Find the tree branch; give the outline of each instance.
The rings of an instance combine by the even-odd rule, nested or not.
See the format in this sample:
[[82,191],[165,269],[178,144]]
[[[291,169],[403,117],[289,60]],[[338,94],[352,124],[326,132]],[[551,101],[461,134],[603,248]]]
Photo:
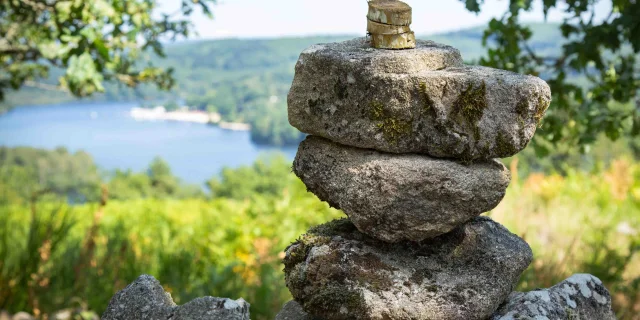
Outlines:
[[26,47],[15,47],[9,46],[7,47],[0,47],[0,55],[6,55],[27,54],[31,54],[39,56],[41,52],[37,49]]
[[22,0],[21,0],[23,4],[25,4],[30,7],[36,10],[44,11],[48,9],[53,9],[55,6],[55,1],[54,4],[50,4],[45,1]]
[[24,82],[24,86],[41,89],[49,91],[64,92],[68,92],[67,90],[59,86],[43,83],[36,82],[34,81],[28,80]]

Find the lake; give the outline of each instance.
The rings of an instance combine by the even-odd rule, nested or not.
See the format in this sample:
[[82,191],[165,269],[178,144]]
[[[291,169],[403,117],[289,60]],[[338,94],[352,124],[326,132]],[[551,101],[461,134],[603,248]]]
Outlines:
[[129,169],[136,171],[145,170],[154,157],[159,156],[169,163],[174,174],[186,182],[200,184],[218,173],[225,166],[234,167],[251,164],[260,156],[276,153],[281,153],[291,160],[295,155],[296,147],[278,148],[258,146],[251,142],[249,131],[231,131],[203,124],[179,122],[147,121],[136,121],[129,114],[131,108],[138,105],[134,103],[95,103],[91,102],[38,106],[20,107],[0,116],[0,145],[9,147],[22,146],[50,149],[62,146],[71,151],[83,150],[91,154],[99,167],[104,170]]

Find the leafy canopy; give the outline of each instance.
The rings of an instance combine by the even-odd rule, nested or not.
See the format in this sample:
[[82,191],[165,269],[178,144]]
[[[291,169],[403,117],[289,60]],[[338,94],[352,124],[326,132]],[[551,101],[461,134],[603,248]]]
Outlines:
[[[534,138],[534,145],[539,154],[547,155],[552,147],[561,144],[572,146],[579,145],[583,151],[596,140],[599,134],[604,132],[608,137],[614,140],[622,136],[640,136],[640,67],[638,61],[640,50],[640,0],[509,0],[509,7],[502,17],[491,20],[483,36],[483,45],[488,47],[487,56],[481,59],[480,63],[487,66],[540,76],[550,84],[553,100],[540,131]],[[535,3],[541,4],[545,15],[551,10],[561,10],[566,14],[561,27],[563,45],[555,54],[547,55],[541,54],[531,46],[532,30],[520,22],[520,13],[530,11]],[[603,18],[596,17],[595,6],[599,1],[611,1],[611,11]],[[465,2],[468,11],[480,12],[484,0],[459,0]]]
[[[187,17],[198,9],[211,18],[210,7],[216,0],[182,0],[180,9],[170,14],[157,14],[158,0],[2,0],[0,4],[0,102],[8,89],[18,89],[25,85],[47,88],[61,88],[76,96],[85,96],[104,91],[103,82],[114,80],[133,88],[142,83],[153,83],[161,89],[170,89],[174,84],[172,69],[157,68],[148,60],[143,59],[145,51],[164,57],[162,41],[189,36],[193,28]],[[38,83],[37,80],[46,78],[52,65],[67,70],[56,85]]]

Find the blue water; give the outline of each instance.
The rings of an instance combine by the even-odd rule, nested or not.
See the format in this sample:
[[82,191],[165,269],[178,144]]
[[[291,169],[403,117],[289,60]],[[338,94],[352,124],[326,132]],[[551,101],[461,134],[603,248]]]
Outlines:
[[146,169],[155,156],[159,156],[169,163],[175,175],[187,182],[200,184],[219,173],[224,166],[235,167],[252,163],[261,155],[278,152],[282,153],[289,159],[293,159],[296,148],[271,148],[254,145],[250,140],[249,132],[230,131],[202,124],[175,122],[161,122],[137,121],[129,116],[130,109],[138,105],[130,103],[75,103],[54,105],[21,107],[0,116],[0,146],[24,146],[51,149],[61,146],[73,152],[83,150],[91,154],[99,167],[104,170],[125,169],[140,171]]

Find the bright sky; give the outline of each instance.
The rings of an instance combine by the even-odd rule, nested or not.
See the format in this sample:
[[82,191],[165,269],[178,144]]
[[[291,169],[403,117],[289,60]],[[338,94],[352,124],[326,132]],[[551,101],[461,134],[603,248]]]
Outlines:
[[[340,34],[363,34],[366,29],[366,20],[367,4],[366,0],[219,0],[217,5],[213,7],[214,20],[210,20],[200,14],[193,15],[192,19],[200,38],[222,38],[237,37],[242,38]],[[462,29],[485,24],[492,18],[502,15],[508,5],[509,0],[486,0],[481,13],[477,15],[468,12],[460,0],[404,0],[414,8],[412,30],[419,34],[430,34]],[[544,21],[540,1],[536,1],[537,7],[523,16],[523,21]],[[163,12],[171,12],[177,9],[181,0],[159,0]],[[607,16],[611,8],[611,1],[600,1],[595,9],[599,17]],[[548,21],[561,21],[563,13],[557,10],[549,14]]]

